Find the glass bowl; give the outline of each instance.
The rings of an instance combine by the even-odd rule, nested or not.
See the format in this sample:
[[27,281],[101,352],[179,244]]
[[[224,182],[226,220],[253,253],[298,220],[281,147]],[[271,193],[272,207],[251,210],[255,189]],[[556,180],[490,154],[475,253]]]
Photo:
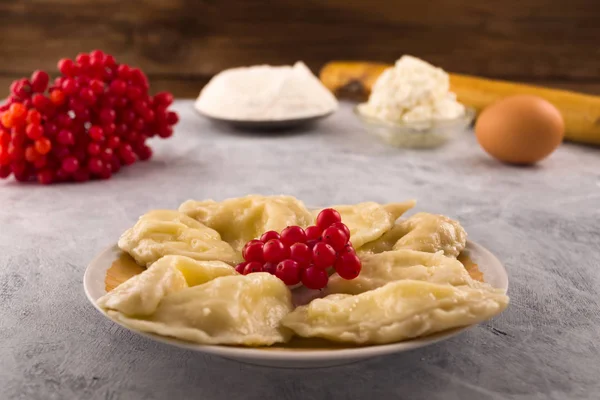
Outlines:
[[362,114],[359,105],[354,108],[354,112],[365,127],[368,132],[379,137],[387,143],[395,147],[414,148],[431,148],[441,146],[466,131],[473,121],[476,113],[474,109],[470,108],[465,108],[465,113],[457,118],[445,120],[436,120],[413,122],[390,122],[382,120]]

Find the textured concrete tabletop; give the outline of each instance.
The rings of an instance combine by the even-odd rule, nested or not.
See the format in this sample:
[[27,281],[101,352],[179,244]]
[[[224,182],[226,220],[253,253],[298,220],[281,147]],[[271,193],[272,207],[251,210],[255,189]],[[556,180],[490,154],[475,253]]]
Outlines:
[[[390,148],[364,133],[348,105],[313,129],[289,134],[242,134],[207,123],[192,111],[192,101],[175,104],[183,117],[172,140],[156,142],[153,161],[132,166],[109,181],[47,187],[0,182],[0,399],[280,399],[528,399],[600,399],[600,159],[600,150],[567,144],[536,168],[514,168],[494,162],[482,152],[470,132],[446,147],[431,151],[412,151]],[[504,262],[510,277],[511,305],[502,315],[455,338],[423,349],[336,368],[309,370],[278,370],[251,366],[170,347],[133,335],[104,318],[87,302],[81,283],[87,263],[150,208],[175,208],[186,199],[223,198],[251,193],[296,195],[308,204],[328,204],[369,200],[384,202],[418,198],[418,210],[447,214],[460,220],[473,240],[485,245]]]

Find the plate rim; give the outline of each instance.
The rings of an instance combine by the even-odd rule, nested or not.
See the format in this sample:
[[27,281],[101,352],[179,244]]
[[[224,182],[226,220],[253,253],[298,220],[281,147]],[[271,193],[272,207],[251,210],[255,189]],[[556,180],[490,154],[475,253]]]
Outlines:
[[[309,361],[337,361],[362,359],[412,350],[430,345],[451,338],[477,326],[477,324],[452,329],[427,336],[394,343],[339,349],[307,350],[296,350],[274,349],[255,347],[238,347],[222,345],[211,345],[199,344],[136,330],[127,326],[109,315],[97,305],[96,300],[100,297],[95,294],[97,288],[92,287],[97,275],[102,273],[102,290],[105,294],[104,284],[106,272],[112,265],[102,265],[101,260],[107,257],[108,253],[121,252],[116,243],[105,249],[95,256],[86,268],[83,278],[84,291],[89,302],[106,318],[133,333],[155,341],[181,348],[232,359],[245,360],[280,361],[298,362]],[[474,251],[485,256],[493,267],[496,275],[497,281],[494,287],[507,291],[509,285],[508,274],[504,266],[493,253],[483,246],[475,242],[468,240],[465,249],[470,252]],[[492,267],[485,267],[488,271]]]
[[211,121],[238,127],[258,128],[265,127],[294,126],[317,121],[331,116],[336,113],[337,109],[332,110],[325,113],[312,115],[306,117],[281,119],[259,120],[231,119],[216,116],[208,114],[200,110],[194,105],[193,108],[199,115]]

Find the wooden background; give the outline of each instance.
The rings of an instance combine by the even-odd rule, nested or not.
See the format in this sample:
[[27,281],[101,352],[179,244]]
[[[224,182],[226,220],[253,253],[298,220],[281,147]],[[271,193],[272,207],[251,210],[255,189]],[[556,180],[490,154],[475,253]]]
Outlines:
[[114,54],[119,61],[142,67],[149,74],[153,90],[170,90],[180,97],[195,97],[210,77],[224,68],[261,63],[288,64],[303,59],[316,73],[326,61],[336,59],[368,60],[391,62],[403,54],[413,54],[451,71],[519,81],[532,82],[600,94],[600,0],[509,0],[487,1],[465,0],[390,0],[386,1],[332,0],[279,0],[275,1],[223,0],[0,0],[0,85],[8,94],[8,86],[13,79],[28,75],[37,67],[56,72],[56,62],[59,58],[98,48]]

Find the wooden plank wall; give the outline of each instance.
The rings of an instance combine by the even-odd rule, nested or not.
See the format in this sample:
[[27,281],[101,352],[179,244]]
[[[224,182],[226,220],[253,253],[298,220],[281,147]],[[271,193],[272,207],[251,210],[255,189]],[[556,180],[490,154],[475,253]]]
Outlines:
[[326,62],[333,59],[369,60],[391,62],[404,53],[421,57],[450,71],[543,84],[600,94],[600,0],[513,0],[491,1],[456,0],[389,0],[385,1],[349,0],[0,0],[0,87],[7,91],[10,81],[40,68],[55,72],[58,58],[97,48],[113,53],[118,60],[142,67],[149,74],[154,90],[170,90],[180,97],[194,97],[209,78],[224,68],[261,63],[288,64],[303,59],[315,72]]

